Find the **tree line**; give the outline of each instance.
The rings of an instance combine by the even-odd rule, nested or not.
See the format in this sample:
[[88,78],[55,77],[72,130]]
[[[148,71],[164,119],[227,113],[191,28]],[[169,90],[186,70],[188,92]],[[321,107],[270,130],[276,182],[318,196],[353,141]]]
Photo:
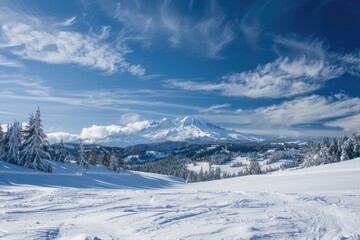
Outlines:
[[43,128],[41,117],[40,108],[38,108],[35,113],[30,115],[28,122],[24,128],[22,124],[15,120],[14,124],[8,124],[5,133],[0,123],[0,160],[14,164],[46,172],[52,172],[52,167],[48,160],[52,160],[64,163],[69,163],[74,160],[80,167],[87,169],[92,165],[101,165],[106,167],[112,171],[119,171],[125,168],[125,164],[120,151],[116,155],[114,151],[115,150],[109,151],[102,149],[102,153],[99,157],[98,150],[94,144],[89,152],[84,152],[84,147],[82,142],[80,143],[78,151],[77,159],[66,150],[63,140],[61,139],[60,143],[50,146]]

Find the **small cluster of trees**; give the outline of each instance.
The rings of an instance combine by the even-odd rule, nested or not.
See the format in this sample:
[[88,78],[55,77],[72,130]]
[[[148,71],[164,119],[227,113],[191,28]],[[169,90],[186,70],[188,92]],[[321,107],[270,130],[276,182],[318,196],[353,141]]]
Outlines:
[[125,163],[122,157],[122,156],[121,152],[115,153],[114,148],[110,151],[106,150],[105,148],[101,149],[102,151],[102,155],[98,149],[95,144],[92,145],[90,151],[86,153],[84,150],[84,147],[82,141],[79,146],[78,157],[76,161],[81,167],[88,168],[92,165],[100,165],[106,167],[110,170],[113,171],[119,171],[125,169]]
[[[6,131],[4,132],[0,123],[0,160],[14,164],[47,172],[52,172],[52,168],[50,164],[44,160],[52,160],[64,163],[69,163],[74,158],[65,148],[63,140],[61,140],[59,144],[50,145],[44,132],[40,112],[40,108],[38,108],[35,113],[30,115],[27,125],[23,128],[18,121],[8,125]],[[87,169],[93,164],[102,165],[113,171],[119,171],[125,168],[125,164],[123,159],[121,153],[116,154],[112,151],[103,150],[103,155],[99,156],[98,150],[94,144],[88,153],[84,151],[83,143],[80,142],[78,154],[75,162],[80,166]]]
[[35,115],[30,115],[28,124],[22,130],[21,124],[16,121],[11,125],[8,125],[6,133],[4,133],[0,125],[0,156],[1,160],[15,164],[47,172],[52,172],[51,165],[44,163],[42,159],[50,159],[49,151],[49,144],[46,135],[43,130],[40,112],[39,108],[35,111]]
[[301,166],[306,167],[337,162],[344,161],[355,158],[360,157],[360,136],[355,133],[350,137],[346,136],[346,135],[338,139],[334,137],[330,142],[330,139],[326,137],[323,138],[321,142],[310,141],[309,143],[310,149],[304,153],[298,155],[298,160]]

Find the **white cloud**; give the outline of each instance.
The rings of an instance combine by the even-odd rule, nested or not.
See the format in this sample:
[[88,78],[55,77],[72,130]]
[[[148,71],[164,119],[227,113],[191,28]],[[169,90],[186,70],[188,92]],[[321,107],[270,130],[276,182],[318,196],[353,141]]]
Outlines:
[[347,71],[351,74],[356,75],[354,76],[360,77],[360,51],[356,51],[356,52],[348,54],[345,54],[345,55],[341,57],[341,59],[346,65]]
[[251,22],[246,21],[244,17],[239,26],[247,41],[254,49],[258,48],[258,40],[260,33],[260,24],[255,20],[254,20]]
[[211,112],[215,113],[219,113],[222,112],[222,109],[230,107],[230,104],[228,103],[223,104],[213,105],[205,109],[198,110],[200,111],[198,112],[205,113]]
[[64,142],[70,142],[75,141],[79,139],[79,137],[78,135],[64,132],[53,132],[51,133],[47,133],[47,136],[48,140],[51,144],[55,143],[59,143],[62,138]]
[[127,114],[123,114],[120,118],[119,123],[122,124],[126,124],[136,122],[140,120],[140,115],[136,113],[125,113]]
[[221,82],[200,82],[191,80],[177,79],[170,79],[165,81],[168,87],[177,88],[190,91],[201,91],[216,92],[224,96],[258,98],[287,98],[310,93],[323,87],[327,81],[341,77],[347,72],[360,78],[360,51],[343,55],[339,53],[329,52],[321,40],[309,38],[300,40],[296,37],[292,38],[286,38],[279,36],[275,36],[274,41],[275,45],[274,48],[280,57],[273,61],[266,64],[257,66],[255,69],[238,73],[233,73],[223,76]]
[[97,139],[103,139],[115,135],[123,135],[135,133],[142,130],[147,128],[151,125],[151,121],[137,121],[129,123],[123,126],[117,125],[109,125],[105,126],[93,125],[91,127],[87,127],[83,128],[80,134],[74,134],[66,132],[55,132],[47,133],[47,136],[50,143],[57,143],[61,141],[62,138],[64,142],[69,142],[76,141],[82,139],[89,143],[95,142],[93,141]]
[[11,60],[1,55],[0,56],[0,66],[5,67],[20,68],[24,67],[23,64],[17,61]]
[[310,38],[305,38],[305,39],[298,36],[294,35],[290,37],[284,37],[279,35],[275,35],[277,36],[274,36],[275,49],[278,53],[278,54],[282,55],[281,50],[279,47],[286,48],[284,49],[286,53],[290,51],[294,52],[296,54],[302,54],[310,57],[314,57],[320,59],[325,59],[329,53],[324,45],[324,42],[318,39]]
[[[128,72],[134,75],[139,76],[144,75],[145,71],[143,67],[139,65],[132,65],[125,60],[125,56],[128,52],[128,50],[103,41],[108,30],[105,29],[99,36],[93,33],[85,34],[74,31],[66,30],[66,26],[72,25],[75,21],[75,17],[67,19],[63,22],[57,23],[46,22],[32,17],[32,22],[22,21],[31,17],[12,12],[12,17],[8,19],[0,19],[1,29],[0,48],[9,49],[13,54],[25,59],[34,60],[54,64],[77,64],[82,66],[100,70],[111,74],[117,72]],[[5,10],[0,9],[0,14]]]
[[223,13],[222,14],[217,6],[210,4],[208,7],[212,9],[204,12],[210,12],[199,19],[194,18],[193,16],[182,14],[172,5],[170,1],[165,1],[161,4],[152,4],[145,7],[135,2],[119,1],[117,5],[116,9],[108,9],[111,15],[123,24],[124,27],[120,33],[120,40],[133,41],[142,41],[146,47],[155,41],[155,36],[158,43],[160,38],[165,38],[172,48],[184,48],[199,54],[199,55],[211,58],[218,58],[222,50],[234,39],[235,35],[233,31],[233,24],[228,21]]
[[137,122],[129,123],[124,126],[114,125],[102,126],[94,125],[90,127],[82,129],[80,136],[83,139],[98,139],[105,138],[112,135],[121,134],[129,134],[137,132],[142,130],[150,126],[152,122],[146,121],[141,121]]
[[167,81],[170,87],[174,87],[182,89],[195,91],[199,90],[206,91],[216,91],[225,96],[247,97],[254,98],[276,98],[289,97],[311,92],[320,88],[327,80],[338,77],[343,73],[342,68],[334,67],[324,60],[320,59],[312,59],[305,56],[299,58],[291,59],[287,57],[283,57],[279,58],[273,62],[258,66],[255,70],[239,73],[234,73],[223,77],[223,81],[219,83],[200,83],[192,81],[183,81],[176,79]]
[[290,101],[286,101],[281,104],[268,107],[258,108],[255,112],[272,124],[290,126],[298,124],[313,123],[322,120],[341,117],[360,112],[360,98],[349,98],[338,100],[317,95],[313,95],[308,97],[298,98]]
[[351,132],[360,132],[360,114],[356,114],[348,117],[346,117],[332,121],[327,122],[323,125],[330,127],[337,127],[341,128],[346,131]]
[[196,21],[192,19],[179,16],[170,9],[168,5],[164,5],[161,9],[161,22],[169,37],[168,39],[172,47],[176,47],[189,48],[196,51],[202,55],[211,58],[217,58],[224,47],[234,39],[235,35],[232,29],[232,25],[226,22],[225,16],[221,14],[215,15]]
[[69,26],[73,25],[76,21],[76,16],[74,16],[69,18],[68,18],[64,20],[61,24],[63,26]]

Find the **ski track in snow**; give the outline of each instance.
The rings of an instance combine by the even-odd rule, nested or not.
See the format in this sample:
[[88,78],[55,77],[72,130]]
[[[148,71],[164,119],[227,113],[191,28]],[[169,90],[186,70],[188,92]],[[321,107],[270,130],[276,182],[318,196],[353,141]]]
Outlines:
[[[360,159],[346,163],[334,164],[275,175],[245,177],[193,184],[174,183],[153,189],[136,188],[130,189],[121,189],[99,185],[84,188],[83,184],[73,185],[79,187],[65,187],[61,185],[48,187],[36,184],[28,185],[13,183],[0,185],[0,239],[153,239],[340,239],[360,239],[360,188],[355,184],[349,189],[337,190],[351,180],[358,181],[359,174],[351,175],[351,179],[344,178],[342,174],[359,173]],[[272,190],[268,191],[261,190],[282,178],[306,184],[303,179],[318,180],[319,172],[323,173],[323,179],[337,178],[338,185],[331,183],[334,190],[318,191],[289,191],[289,186],[283,191]],[[259,188],[253,192],[244,187],[245,191],[240,191],[241,187],[256,179],[261,179],[260,183],[252,182]],[[160,178],[164,181],[174,179],[159,175],[143,174],[147,179]],[[87,181],[86,176],[74,177],[72,181]],[[139,178],[131,174],[122,174],[124,176],[135,180]],[[29,180],[32,174],[22,176]],[[7,176],[0,173],[0,179]],[[234,187],[237,182],[240,189]],[[56,175],[49,175],[57,179]],[[334,172],[338,168],[338,173]]]
[[2,188],[0,192],[1,210],[0,238],[7,239],[70,239],[74,238],[105,239],[255,239],[259,238],[272,239],[300,238],[331,239],[360,239],[360,191],[315,194],[311,193],[302,194],[255,192],[235,192],[182,190],[103,190],[55,189],[49,188],[31,189],[17,188]]

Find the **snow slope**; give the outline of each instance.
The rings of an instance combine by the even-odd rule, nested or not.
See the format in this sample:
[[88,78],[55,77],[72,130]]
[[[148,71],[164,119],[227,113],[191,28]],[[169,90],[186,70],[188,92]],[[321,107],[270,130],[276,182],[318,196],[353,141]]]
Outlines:
[[127,171],[117,173],[115,172],[111,172],[107,169],[103,167],[91,167],[86,171],[75,164],[70,164],[70,165],[52,161],[47,161],[53,166],[53,174],[45,173],[3,162],[0,161],[0,185],[11,185],[15,186],[20,185],[29,185],[47,187],[54,187],[58,188],[63,187],[79,188],[102,189],[150,189],[167,188],[177,184],[183,183],[183,180],[175,177],[155,174]]
[[[40,187],[37,182],[41,180],[46,181],[59,177],[55,174],[45,177],[45,174],[27,174],[33,176],[38,175],[37,180],[27,179],[29,186],[17,179],[23,177],[13,169],[7,169],[8,165],[0,163],[0,239],[6,239],[261,239],[360,239],[360,159],[294,171],[289,171],[263,176],[252,176],[192,184],[182,184],[169,177],[150,174],[138,174],[148,180],[154,178],[169,182],[166,187],[149,190],[137,186],[131,189],[110,188],[101,186],[89,187],[79,186],[74,177],[73,186],[63,187],[61,183],[50,187]],[[131,175],[119,175],[125,179]],[[107,172],[99,170],[105,177]],[[13,177],[12,182],[7,179]]]

